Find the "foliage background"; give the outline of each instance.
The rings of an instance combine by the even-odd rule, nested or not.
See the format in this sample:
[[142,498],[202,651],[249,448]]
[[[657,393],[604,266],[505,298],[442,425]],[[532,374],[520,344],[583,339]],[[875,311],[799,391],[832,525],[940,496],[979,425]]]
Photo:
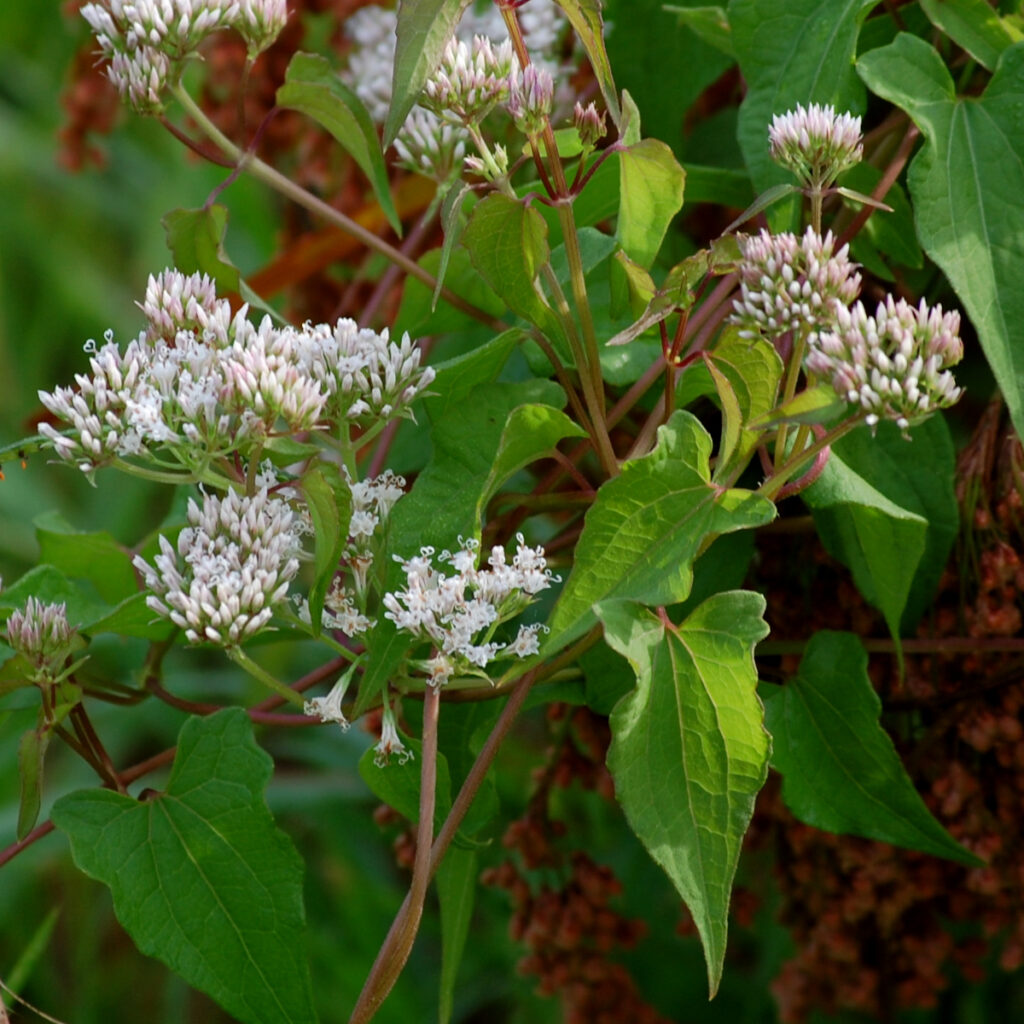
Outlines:
[[[121,340],[133,336],[140,323],[133,306],[149,275],[169,262],[159,218],[172,207],[200,206],[223,173],[195,162],[154,123],[129,116],[107,141],[108,167],[72,175],[57,163],[61,87],[86,27],[53,4],[12,0],[0,5],[0,367],[0,441],[24,435],[37,411],[36,390],[68,379],[82,364],[82,343],[111,327]],[[375,804],[354,770],[367,740],[355,729],[341,743],[332,729],[261,736],[280,766],[268,791],[272,810],[307,858],[307,908],[313,969],[322,1019],[338,1021],[359,990],[406,883],[372,814]],[[114,920],[107,891],[74,871],[63,837],[52,835],[0,873],[0,976],[47,1012],[72,1024],[227,1020],[220,1009],[135,949]],[[609,803],[576,787],[564,793],[557,810],[594,856],[612,866],[623,883],[622,913],[648,918],[652,930],[626,961],[651,1003],[674,1021],[767,1023],[777,1018],[768,985],[791,950],[787,931],[773,921],[769,865],[759,858],[743,858],[739,881],[769,894],[751,929],[734,930],[722,990],[707,1004],[704,967],[697,939],[678,935],[679,899]],[[662,12],[659,0],[619,0],[606,5],[615,28],[608,45],[619,86],[629,89],[645,114],[645,132],[668,142],[684,162],[740,167],[734,108],[692,124],[686,111],[725,70],[728,61]],[[25,471],[8,464],[0,491],[0,575],[12,580],[32,565],[36,552],[32,522],[48,508],[71,509],[78,529],[105,528],[131,543],[163,517],[162,497],[122,476],[116,489],[94,489],[72,472],[36,460]],[[561,1019],[557,1002],[536,997],[514,969],[522,948],[508,938],[505,893],[483,888],[461,976],[455,1019],[500,1024],[543,1024]],[[934,1013],[904,1014],[900,1020],[963,1023],[1024,1019],[1024,974],[995,974],[982,986],[954,985]],[[430,1020],[435,1015],[439,946],[437,917],[429,916],[406,972],[379,1016],[382,1024]],[[230,253],[244,274],[258,269],[274,250],[275,216],[265,191],[243,180],[231,188]],[[172,742],[184,717],[163,706],[142,705],[127,716],[119,711],[111,753],[127,762]],[[504,808],[518,814],[530,786],[530,769],[548,740],[541,712],[531,713],[499,768]],[[184,691],[227,694],[228,674],[191,656],[175,670]],[[14,764],[17,738],[35,711],[0,712],[0,763]],[[0,777],[0,836],[13,838],[17,813],[17,776]],[[60,749],[48,764],[51,793],[72,789],[77,766]],[[115,678],[139,661],[139,652],[113,640],[101,653]],[[704,183],[692,174],[686,200],[700,199]],[[100,708],[96,725],[110,734]]]

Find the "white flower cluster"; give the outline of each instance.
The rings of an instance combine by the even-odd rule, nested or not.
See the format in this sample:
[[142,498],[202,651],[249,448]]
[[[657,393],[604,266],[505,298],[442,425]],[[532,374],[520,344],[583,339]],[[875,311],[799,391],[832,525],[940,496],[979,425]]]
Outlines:
[[271,617],[274,605],[283,599],[299,567],[300,535],[297,518],[288,503],[261,490],[249,498],[231,490],[222,498],[205,494],[201,507],[190,498],[187,515],[190,524],[178,535],[177,550],[161,535],[159,552],[152,566],[139,555],[133,561],[151,592],[146,605],[184,630],[190,643],[208,642],[234,648],[266,626]]
[[[374,121],[383,125],[389,112],[396,45],[397,14],[392,7],[369,5],[355,12],[345,22],[345,32],[353,44],[343,78],[362,100]],[[394,143],[400,165],[441,182],[450,179],[461,167],[466,150],[467,135],[461,123],[454,123],[421,105],[413,108]],[[549,74],[564,79],[560,47],[569,23],[554,0],[532,0],[517,12],[526,45],[536,66]],[[470,5],[457,28],[455,40],[472,46],[474,37],[486,37],[494,51],[507,43],[507,30],[497,6],[489,5],[480,12]],[[572,98],[561,94],[559,99],[571,104]],[[518,74],[518,63],[513,63],[509,68]]]
[[440,64],[426,84],[421,99],[422,105],[444,119],[464,124],[479,123],[498,104],[507,100],[518,77],[518,64],[510,39],[494,46],[486,36],[475,36],[470,44],[456,37],[449,41],[443,52]]
[[873,427],[881,417],[893,419],[904,432],[912,422],[958,401],[961,392],[948,368],[961,361],[964,346],[959,336],[960,318],[958,311],[943,313],[941,306],[929,308],[923,299],[918,307],[890,297],[878,305],[874,316],[868,315],[860,301],[852,309],[836,308],[836,327],[813,338],[806,365],[811,372],[830,378],[836,394],[868,411],[867,423]]
[[742,259],[740,265],[740,296],[736,299],[730,320],[741,327],[741,335],[747,338],[766,337],[770,340],[788,332],[805,326],[813,332],[827,329],[835,324],[836,304],[846,307],[855,300],[859,292],[861,280],[856,264],[849,260],[847,245],[836,250],[831,231],[822,238],[809,226],[801,239],[791,233],[772,234],[765,229],[755,236],[738,236]]
[[528,136],[536,135],[542,130],[552,110],[554,94],[554,81],[550,72],[531,63],[523,72],[521,77],[513,78],[507,102],[507,109],[517,128]]
[[454,553],[442,551],[437,562],[450,565],[454,573],[447,575],[433,566],[434,548],[423,547],[419,556],[400,561],[406,576],[406,589],[384,595],[385,616],[399,628],[430,641],[435,650],[427,665],[432,685],[443,686],[453,674],[480,674],[496,657],[527,657],[538,652],[540,624],[521,626],[515,639],[507,645],[492,640],[498,625],[520,614],[536,595],[558,580],[547,568],[542,547],[530,548],[520,533],[515,554],[509,564],[503,547],[493,546],[487,569],[477,568],[479,544],[472,540],[461,542],[464,548]]
[[773,160],[794,172],[808,187],[820,189],[830,186],[839,174],[858,163],[863,157],[861,119],[848,113],[838,114],[831,105],[812,104],[806,108],[800,105],[794,110],[781,115],[774,115],[769,131],[770,152]]
[[420,366],[420,348],[406,335],[395,344],[386,329],[379,334],[345,318],[334,324],[276,327],[266,316],[257,328],[248,319],[245,305],[233,317],[227,300],[218,300],[209,278],[169,270],[150,280],[142,307],[150,326],[122,352],[109,333],[103,346],[88,343],[91,374],[76,374],[75,386],[38,393],[43,404],[72,430],[66,434],[45,423],[39,429],[59,454],[88,472],[119,457],[153,458],[156,446],[171,450],[180,463],[191,468],[204,465],[211,457],[233,451],[245,454],[277,430],[293,432],[351,422],[362,424],[409,414],[409,406],[434,378],[434,370]]
[[10,613],[6,625],[7,642],[14,651],[27,659],[35,668],[41,677],[53,677],[59,673],[71,649],[76,630],[68,623],[65,603],[47,603],[30,596],[23,609],[15,609]]
[[95,35],[103,55],[110,61],[107,73],[123,97],[136,109],[144,113],[161,112],[166,90],[177,82],[182,64],[209,34],[228,27],[236,29],[246,41],[251,57],[260,53],[272,43],[283,27],[287,17],[286,0],[103,0],[85,5],[81,12]]

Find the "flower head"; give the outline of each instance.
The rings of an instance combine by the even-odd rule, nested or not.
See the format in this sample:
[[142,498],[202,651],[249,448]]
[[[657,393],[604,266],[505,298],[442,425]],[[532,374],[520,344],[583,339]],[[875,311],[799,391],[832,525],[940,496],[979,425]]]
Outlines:
[[542,131],[552,111],[554,92],[554,81],[550,72],[531,63],[524,70],[521,77],[514,78],[507,101],[507,109],[517,128],[528,136],[533,136]]
[[417,106],[409,114],[394,143],[398,158],[398,163],[413,171],[439,182],[446,182],[460,170],[462,160],[465,155],[467,134],[461,126],[442,119],[427,109]]
[[813,332],[829,328],[834,324],[836,303],[844,307],[853,302],[859,292],[861,279],[845,245],[837,250],[831,231],[822,238],[809,226],[801,239],[790,233],[772,234],[765,230],[755,236],[740,236],[738,240],[742,258],[740,266],[741,290],[730,319],[741,327],[741,335],[749,338],[764,336],[770,339],[805,326]]
[[813,338],[806,364],[809,371],[829,377],[837,394],[867,411],[866,421],[873,426],[882,418],[892,419],[905,431],[911,423],[956,402],[962,393],[948,368],[961,361],[964,347],[959,336],[960,316],[956,311],[943,313],[941,306],[928,307],[923,299],[918,308],[889,296],[884,303],[879,303],[874,316],[868,315],[859,301],[853,309],[837,308],[835,329]]
[[771,159],[795,173],[809,188],[825,188],[832,184],[838,175],[862,160],[863,152],[860,118],[849,113],[837,114],[831,105],[812,104],[808,107],[798,106],[795,110],[773,117],[769,132]]
[[249,498],[231,490],[222,498],[204,494],[201,508],[193,499],[189,501],[187,516],[190,525],[180,532],[176,551],[164,536],[160,538],[160,552],[151,565],[138,555],[133,562],[152,594],[146,599],[149,607],[184,630],[190,643],[208,642],[234,648],[268,625],[275,604],[283,600],[298,570],[300,542],[297,517],[286,502],[261,490]]
[[375,752],[374,762],[379,768],[387,765],[392,755],[396,756],[399,764],[404,764],[415,756],[413,752],[404,745],[398,732],[396,719],[390,704],[385,703],[384,707],[380,739],[374,748]]
[[443,52],[440,65],[426,83],[422,99],[423,105],[442,118],[465,124],[479,123],[495,105],[507,99],[518,72],[518,66],[510,40],[494,46],[488,37],[476,36],[470,45],[457,38],[451,39]]
[[319,718],[323,723],[331,722],[339,725],[343,731],[347,730],[350,724],[342,709],[342,702],[351,680],[351,673],[346,671],[335,683],[327,696],[312,698],[304,703],[303,711],[306,716]]
[[30,596],[23,609],[17,608],[10,613],[6,625],[7,642],[14,651],[28,660],[35,668],[40,677],[52,678],[59,674],[74,643],[77,630],[68,623],[65,603],[46,603]]
[[464,541],[461,550],[440,552],[437,562],[454,570],[449,574],[434,566],[435,549],[425,546],[417,556],[401,563],[406,575],[406,589],[384,595],[385,616],[399,628],[430,641],[436,651],[428,666],[432,684],[443,685],[454,671],[479,672],[497,657],[524,656],[532,650],[538,627],[527,627],[510,646],[491,639],[498,625],[520,614],[537,594],[557,579],[547,568],[542,547],[532,548],[518,535],[516,552],[510,564],[503,547],[494,546],[486,568],[478,568],[479,546],[474,540]]

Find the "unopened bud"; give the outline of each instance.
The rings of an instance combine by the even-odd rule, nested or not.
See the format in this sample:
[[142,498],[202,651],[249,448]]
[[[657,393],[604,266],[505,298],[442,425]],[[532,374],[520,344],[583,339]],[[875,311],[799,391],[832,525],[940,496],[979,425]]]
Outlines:
[[606,116],[603,112],[599,112],[595,104],[591,102],[584,108],[578,101],[574,108],[574,125],[579,135],[583,148],[589,150],[595,148],[597,144],[606,134]]

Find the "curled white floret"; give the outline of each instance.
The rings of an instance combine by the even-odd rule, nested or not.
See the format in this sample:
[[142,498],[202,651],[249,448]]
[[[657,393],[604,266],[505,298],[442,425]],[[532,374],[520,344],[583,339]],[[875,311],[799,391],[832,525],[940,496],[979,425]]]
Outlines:
[[191,643],[209,642],[227,647],[237,646],[267,626],[275,605],[284,599],[299,567],[300,536],[295,515],[288,503],[261,490],[251,497],[231,491],[222,498],[205,494],[201,505],[190,499],[187,514],[189,525],[179,533],[176,550],[164,536],[152,565],[139,555],[133,561],[151,592],[146,605],[181,628]]
[[838,309],[836,328],[814,338],[806,362],[809,371],[829,378],[837,394],[867,411],[866,423],[873,426],[882,418],[893,419],[904,432],[914,422],[956,402],[962,393],[949,369],[963,358],[959,312],[943,312],[941,306],[929,307],[924,300],[917,306],[890,297],[878,305],[874,316],[869,315],[860,301],[851,309]]

